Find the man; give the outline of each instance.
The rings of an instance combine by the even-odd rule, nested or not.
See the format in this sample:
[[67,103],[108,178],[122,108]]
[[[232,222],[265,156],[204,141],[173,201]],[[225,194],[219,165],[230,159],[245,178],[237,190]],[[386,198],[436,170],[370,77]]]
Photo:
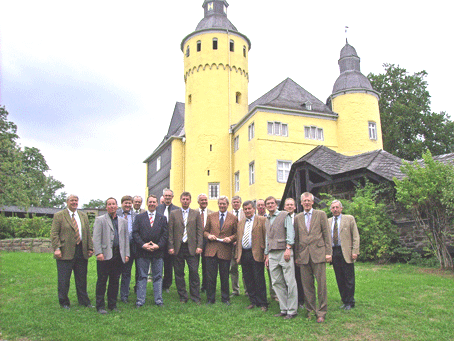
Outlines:
[[[302,286],[300,269],[298,265],[296,265],[295,268],[295,278],[297,286],[298,298],[298,306],[303,309],[304,307],[304,294]],[[296,207],[295,202],[293,198],[287,198],[285,201],[284,206],[284,210],[288,212],[289,216],[292,220],[292,225],[294,222],[295,213]]]
[[246,309],[251,309],[256,306],[261,308],[263,312],[267,312],[266,287],[264,272],[264,254],[266,234],[265,226],[266,218],[255,215],[255,209],[253,201],[246,201],[243,205],[243,210],[246,217],[238,223],[236,253],[236,262],[242,266],[243,278],[248,289],[248,293],[250,304]]
[[[232,287],[232,292],[231,296],[240,296],[239,279],[238,264],[235,259],[236,259],[236,244],[234,243],[232,258],[230,266],[230,276]],[[242,200],[240,196],[234,196],[232,199],[232,209],[231,213],[235,215],[240,223],[245,217],[245,214],[241,208]],[[247,291],[245,286],[245,293],[247,296]],[[244,277],[243,279],[243,285],[244,283]]]
[[55,214],[52,222],[51,237],[53,250],[57,265],[58,285],[58,295],[60,306],[64,309],[70,310],[70,301],[68,297],[71,275],[73,271],[74,273],[77,295],[79,304],[88,307],[93,307],[90,302],[87,292],[87,272],[88,258],[93,255],[93,248],[92,235],[90,230],[88,216],[83,212],[77,210],[79,199],[77,195],[71,194],[67,198],[67,208]]
[[256,204],[257,210],[257,214],[260,216],[266,216],[266,212],[265,201],[262,199],[258,199]]
[[332,262],[340,295],[343,303],[341,308],[348,310],[354,308],[355,304],[354,294],[355,290],[355,282],[354,263],[359,254],[360,240],[359,233],[354,216],[342,214],[343,206],[339,200],[334,200],[331,204],[330,209],[334,218],[328,219],[328,223],[331,228],[332,246],[333,247]]
[[135,214],[139,214],[144,212],[147,211],[141,208],[143,200],[141,196],[136,195],[133,199],[133,206],[134,212]]
[[[123,303],[127,303],[130,289],[131,273],[132,268],[135,258],[136,251],[136,247],[132,237],[132,230],[133,222],[136,216],[135,210],[132,209],[134,200],[130,195],[126,195],[121,198],[121,207],[116,212],[118,216],[124,218],[128,223],[128,234],[129,246],[130,252],[129,261],[125,263],[122,272],[121,276],[120,293],[120,298]],[[134,288],[136,289],[137,283],[137,262],[136,265],[136,273],[135,284]],[[140,202],[141,204],[141,197]],[[139,207],[140,210],[140,204]]]
[[189,275],[190,297],[195,303],[200,304],[200,280],[198,272],[199,263],[199,259],[198,255],[201,254],[203,246],[203,226],[199,211],[188,208],[191,202],[191,194],[188,192],[183,192],[180,197],[180,201],[182,206],[181,210],[175,210],[171,212],[168,227],[169,232],[168,247],[169,254],[174,256],[174,261],[175,281],[178,293],[180,297],[180,302],[185,303],[188,301],[188,296],[184,277],[185,261],[189,269]]
[[[172,284],[173,272],[173,256],[168,254],[168,249],[163,250],[164,268],[164,275],[162,285],[164,291],[169,293],[169,289]],[[168,223],[170,215],[170,212],[174,210],[180,209],[179,207],[172,204],[172,202],[174,195],[173,191],[169,189],[164,189],[163,191],[164,203],[157,206],[156,211],[159,215],[164,215]]]
[[[208,200],[207,195],[202,193],[203,194],[199,194],[197,199],[199,206],[199,212],[201,217],[203,228],[205,228],[208,215],[212,213],[213,213],[213,211],[207,208],[208,204]],[[201,292],[205,292],[206,290],[207,275],[206,270],[206,259],[204,254],[206,247],[207,240],[203,237],[203,250],[201,254],[202,272],[202,279]]]
[[[322,211],[313,209],[314,197],[311,193],[306,192],[301,195],[301,202],[304,212],[298,214],[295,218],[295,245],[296,263],[300,266],[304,295],[304,299],[307,312],[307,316],[309,319],[313,310],[317,318],[317,323],[324,323],[327,310],[326,262],[331,262],[332,254],[331,239],[328,224],[327,215]],[[318,306],[316,304],[314,276],[317,282]]]
[[285,211],[281,212],[277,210],[277,203],[275,198],[271,196],[265,200],[265,204],[268,211],[268,215],[266,222],[265,262],[265,264],[269,268],[273,287],[278,297],[280,309],[280,313],[273,315],[276,317],[282,317],[285,319],[291,319],[297,316],[297,290],[295,278],[293,255],[294,231],[291,219]]
[[96,307],[99,314],[107,314],[105,307],[105,295],[107,280],[109,283],[107,292],[108,310],[119,312],[116,305],[119,287],[119,279],[124,266],[129,261],[130,249],[128,225],[128,220],[117,216],[117,200],[111,197],[106,200],[106,207],[107,213],[95,219],[93,230],[93,240],[94,250],[97,260],[97,271],[98,277],[96,285]]
[[230,202],[226,196],[220,196],[218,200],[219,211],[208,215],[207,222],[204,231],[204,237],[208,240],[206,247],[205,254],[207,266],[207,273],[208,277],[207,284],[207,304],[215,304],[215,299],[216,287],[218,268],[221,282],[221,298],[223,303],[230,306],[229,295],[229,269],[232,256],[232,250],[233,244],[236,240],[236,236],[238,220],[235,216],[227,211]]
[[154,297],[154,301],[157,306],[163,306],[162,291],[163,250],[167,248],[168,233],[166,217],[156,212],[157,202],[157,197],[151,194],[147,199],[148,211],[140,214],[136,217],[133,226],[133,238],[137,248],[137,256],[136,260],[139,273],[139,279],[137,287],[137,296],[136,307],[139,308],[144,305],[146,297],[146,290],[148,273],[151,263]]

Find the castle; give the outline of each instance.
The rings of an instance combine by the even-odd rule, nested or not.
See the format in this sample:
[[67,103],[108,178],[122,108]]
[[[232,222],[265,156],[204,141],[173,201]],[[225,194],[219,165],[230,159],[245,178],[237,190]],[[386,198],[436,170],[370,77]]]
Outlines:
[[248,105],[248,58],[252,43],[245,34],[239,32],[227,17],[227,0],[205,0],[203,4],[204,16],[194,31],[182,39],[181,46],[184,58],[185,104],[177,101],[167,134],[159,145],[145,161],[147,165],[147,191],[160,197],[164,188],[171,188],[177,196],[185,190],[193,194],[192,207],[198,206],[194,198],[201,193],[207,194],[212,207],[217,207],[215,202],[220,195],[232,196],[239,195],[245,200],[255,200],[272,195],[278,198],[282,197],[292,163],[321,144],[343,155],[354,155],[383,148],[378,100],[379,95],[372,87],[369,81],[360,71],[360,60],[354,48],[346,42],[340,53],[339,65],[340,74],[326,103],[322,102],[289,78],[286,79],[254,102]]

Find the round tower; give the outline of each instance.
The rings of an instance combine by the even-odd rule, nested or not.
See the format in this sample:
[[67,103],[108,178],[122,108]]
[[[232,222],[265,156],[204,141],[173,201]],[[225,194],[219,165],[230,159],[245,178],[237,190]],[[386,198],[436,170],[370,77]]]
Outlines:
[[360,60],[354,47],[350,45],[346,42],[340,53],[340,58],[338,62],[340,70],[340,75],[335,82],[332,93],[329,100],[332,102],[332,110],[338,114],[338,152],[347,155],[353,155],[383,148],[382,135],[378,100],[380,94],[373,89],[368,78],[363,75],[360,70]]
[[251,45],[249,39],[238,31],[228,19],[227,14],[228,3],[224,0],[205,0],[202,6],[204,10],[204,17],[197,26],[195,31],[188,35],[182,40],[181,49],[184,55],[185,107],[185,132],[184,189],[194,194],[205,193],[212,198],[222,195],[232,196],[232,135],[229,128],[248,113],[248,55]]

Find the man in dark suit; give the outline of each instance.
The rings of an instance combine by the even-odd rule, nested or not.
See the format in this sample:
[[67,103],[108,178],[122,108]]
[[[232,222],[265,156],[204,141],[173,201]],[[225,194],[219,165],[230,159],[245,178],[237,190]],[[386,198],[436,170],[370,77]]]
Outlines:
[[[236,261],[236,244],[234,243],[232,258],[230,266],[230,276],[232,288],[232,292],[231,297],[240,295],[238,263]],[[240,196],[233,196],[232,199],[232,208],[231,213],[237,217],[239,223],[241,221],[245,218],[245,215],[242,208],[241,209],[242,200]],[[245,284],[243,275],[243,284],[245,291],[245,295],[247,295],[246,285]]]
[[360,237],[354,216],[342,214],[343,206],[339,200],[334,200],[331,204],[330,209],[334,218],[328,219],[328,224],[331,228],[332,243],[333,251],[332,262],[340,295],[343,303],[342,308],[346,310],[352,309],[355,305],[354,293],[355,291],[355,280],[354,263],[359,254]]
[[188,297],[184,275],[185,261],[188,265],[189,271],[189,282],[191,299],[198,304],[200,304],[200,280],[198,272],[199,260],[198,255],[202,252],[203,244],[203,227],[199,211],[188,208],[191,202],[191,194],[188,192],[183,192],[180,197],[180,201],[182,206],[181,210],[175,210],[171,212],[168,227],[169,232],[168,249],[170,255],[174,255],[174,261],[175,281],[178,293],[180,297],[180,302],[185,303],[188,301]]
[[139,279],[137,287],[137,297],[136,306],[139,308],[144,305],[146,297],[146,291],[148,272],[151,264],[153,284],[154,300],[156,305],[163,306],[162,291],[163,252],[167,247],[168,234],[166,217],[156,212],[157,202],[156,196],[150,195],[147,199],[148,211],[140,214],[136,218],[133,224],[133,238],[136,244],[137,250],[136,259],[139,272]]
[[[163,250],[164,268],[164,275],[162,285],[164,291],[169,292],[169,289],[172,284],[173,272],[173,256],[168,253],[168,249]],[[157,206],[156,211],[157,213],[165,216],[168,223],[170,216],[170,212],[174,210],[180,209],[179,207],[172,204],[172,201],[174,197],[173,191],[169,189],[164,189],[163,191],[164,203]]]
[[135,218],[136,214],[132,208],[133,204],[133,199],[130,195],[126,195],[121,198],[121,207],[116,212],[118,216],[124,218],[128,223],[128,233],[129,237],[130,255],[129,260],[126,264],[125,262],[121,275],[120,294],[120,298],[123,303],[127,303],[130,291],[131,271],[134,262],[136,265],[136,272],[135,285],[134,287],[136,290],[138,273],[137,268],[137,263],[133,261],[135,261],[135,253],[136,247],[132,237],[132,230],[133,222]]
[[94,250],[97,260],[97,268],[98,278],[96,286],[96,305],[97,311],[101,314],[106,314],[104,296],[105,296],[107,280],[109,283],[107,292],[108,304],[108,309],[119,312],[116,305],[119,287],[119,279],[124,266],[129,260],[130,250],[128,224],[127,220],[118,216],[117,213],[118,206],[115,198],[110,197],[106,201],[106,206],[107,214],[97,217],[94,224],[93,231],[93,240]]
[[[201,217],[203,228],[205,228],[208,215],[212,213],[213,213],[213,211],[207,208],[208,204],[208,200],[207,195],[202,193],[203,194],[199,194],[197,199],[199,206],[199,212]],[[201,254],[202,274],[202,279],[201,292],[205,292],[206,290],[207,275],[206,268],[206,259],[204,253],[206,248],[206,244],[207,242],[206,238],[203,238],[203,250]]]
[[79,199],[77,195],[71,194],[67,197],[67,208],[54,214],[51,232],[52,245],[57,265],[58,281],[58,294],[60,306],[65,309],[70,309],[70,301],[68,297],[71,275],[74,270],[76,289],[79,304],[92,308],[87,292],[87,272],[88,258],[93,255],[93,248],[92,235],[89,225],[88,216],[83,212],[77,210]]
[[266,286],[264,274],[264,254],[266,234],[265,226],[266,218],[255,215],[255,209],[253,201],[246,201],[243,205],[243,211],[246,217],[238,223],[236,251],[236,263],[242,265],[243,279],[248,289],[248,293],[250,304],[246,309],[251,309],[256,306],[266,313],[268,304],[266,298]]
[[[314,210],[312,206],[314,202],[314,197],[310,192],[306,192],[301,195],[301,201],[304,211],[296,216],[294,221],[295,233],[295,251],[296,263],[300,266],[304,295],[304,299],[307,312],[307,317],[310,318],[311,312],[315,312],[317,319],[317,323],[324,323],[327,309],[326,262],[331,262],[332,258],[332,253],[331,238],[326,213],[320,210]],[[314,276],[317,282],[318,306],[316,304]]]
[[204,231],[204,237],[208,240],[205,252],[208,279],[207,282],[207,304],[215,304],[215,299],[216,287],[218,268],[221,282],[221,297],[223,303],[230,305],[229,296],[229,271],[233,244],[236,240],[236,236],[238,220],[235,216],[227,211],[230,202],[226,196],[221,196],[218,200],[219,211],[208,215],[207,222]]

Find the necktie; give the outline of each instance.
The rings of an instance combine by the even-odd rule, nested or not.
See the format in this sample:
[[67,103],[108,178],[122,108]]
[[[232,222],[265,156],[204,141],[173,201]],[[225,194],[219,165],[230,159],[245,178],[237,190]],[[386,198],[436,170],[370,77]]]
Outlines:
[[339,244],[338,241],[338,220],[337,222],[338,217],[335,217],[335,219],[333,231],[333,242],[334,246],[337,246]]
[[185,243],[187,242],[187,227],[186,229],[187,221],[187,215],[188,215],[186,211],[184,210],[183,211],[184,230],[183,236],[182,240],[184,244]]
[[127,221],[128,220],[128,216],[126,212],[124,213],[124,217]]
[[201,218],[203,226],[205,227],[204,214],[204,210],[202,210],[201,214]]
[[235,210],[235,214],[238,219],[239,213],[239,211],[237,210]]
[[310,213],[305,213],[306,219],[306,225],[307,231],[309,234],[310,228],[311,217]]
[[153,227],[154,220],[153,219],[153,213],[152,215],[151,213],[149,218],[151,227]]
[[242,244],[243,248],[248,249],[250,248],[250,243],[251,227],[252,220],[250,219],[248,219],[246,223],[246,224],[243,237],[242,240]]
[[76,244],[78,245],[80,242],[80,234],[77,222],[75,218],[75,213],[73,213],[72,216],[72,224],[75,230],[75,236]]
[[223,226],[224,220],[224,213],[221,213],[220,224],[220,229],[221,231]]

